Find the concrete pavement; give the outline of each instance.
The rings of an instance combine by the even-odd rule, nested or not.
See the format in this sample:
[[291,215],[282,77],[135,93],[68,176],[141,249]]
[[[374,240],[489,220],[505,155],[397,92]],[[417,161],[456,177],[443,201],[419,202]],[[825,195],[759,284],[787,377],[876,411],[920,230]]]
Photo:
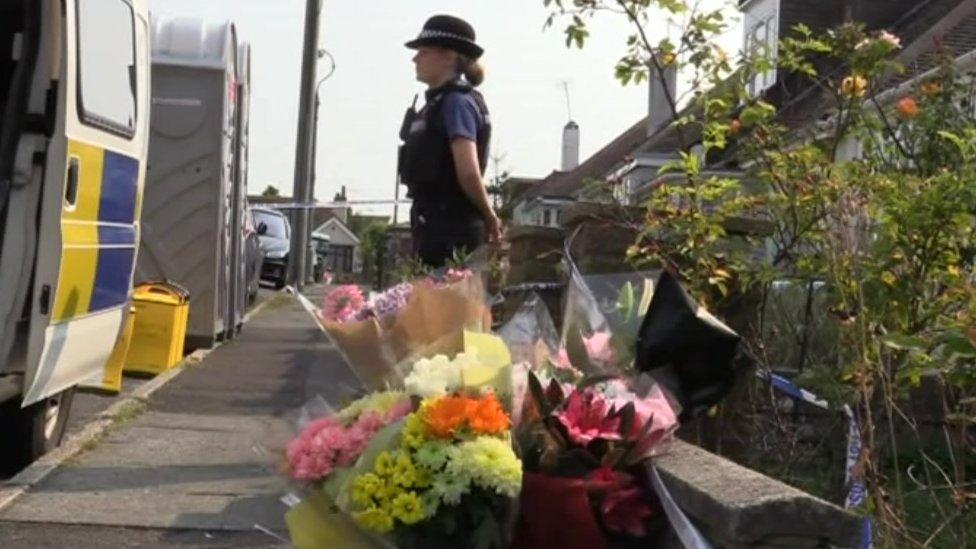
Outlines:
[[211,353],[200,366],[192,366],[154,394],[144,409],[133,409],[99,441],[92,442],[91,448],[62,466],[0,512],[0,545],[6,547],[257,547],[283,545],[275,535],[286,537],[283,518],[286,508],[279,498],[290,489],[277,472],[284,444],[293,433],[298,409],[318,394],[334,403],[357,391],[358,382],[294,296],[279,294],[246,325],[240,337]]

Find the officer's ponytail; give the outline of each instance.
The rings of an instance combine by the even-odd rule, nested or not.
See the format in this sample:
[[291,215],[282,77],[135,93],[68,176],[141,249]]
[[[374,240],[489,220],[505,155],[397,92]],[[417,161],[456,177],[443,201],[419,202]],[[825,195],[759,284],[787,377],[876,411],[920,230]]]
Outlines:
[[485,76],[485,70],[481,62],[476,59],[472,59],[462,55],[463,56],[459,56],[459,71],[472,86],[476,87],[483,83]]

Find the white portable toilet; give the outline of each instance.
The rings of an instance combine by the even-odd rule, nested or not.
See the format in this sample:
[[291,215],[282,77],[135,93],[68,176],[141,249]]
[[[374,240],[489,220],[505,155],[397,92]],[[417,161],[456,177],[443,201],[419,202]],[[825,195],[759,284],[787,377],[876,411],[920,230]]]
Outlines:
[[144,196],[141,247],[134,281],[168,280],[186,287],[191,295],[186,345],[190,349],[210,346],[216,341],[234,335],[243,313],[243,304],[238,306],[237,273],[243,270],[243,197],[241,164],[236,160],[240,145],[237,135],[239,95],[238,59],[239,55],[235,26],[229,22],[212,24],[198,20],[155,18],[152,27],[152,103],[148,166]]

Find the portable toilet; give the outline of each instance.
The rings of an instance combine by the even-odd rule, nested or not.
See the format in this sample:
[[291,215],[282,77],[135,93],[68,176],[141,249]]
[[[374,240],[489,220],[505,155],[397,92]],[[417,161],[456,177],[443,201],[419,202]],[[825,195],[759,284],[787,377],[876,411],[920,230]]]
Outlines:
[[135,277],[138,282],[165,280],[175,282],[190,291],[190,306],[186,345],[190,349],[211,346],[215,341],[232,336],[238,323],[234,275],[243,264],[242,246],[234,247],[234,234],[243,231],[243,200],[235,200],[236,195],[245,194],[235,173],[238,80],[237,62],[239,54],[235,26],[230,23],[212,24],[193,19],[154,18],[152,28],[152,106],[148,166],[144,196],[141,247]]

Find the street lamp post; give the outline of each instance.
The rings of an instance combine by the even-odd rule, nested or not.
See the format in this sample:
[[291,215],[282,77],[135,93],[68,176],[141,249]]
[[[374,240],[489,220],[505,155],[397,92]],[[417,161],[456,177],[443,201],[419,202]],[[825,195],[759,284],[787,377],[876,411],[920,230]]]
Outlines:
[[318,52],[318,58],[328,57],[331,64],[331,68],[329,72],[317,82],[314,92],[315,102],[314,106],[313,127],[312,147],[311,162],[311,196],[315,197],[315,186],[317,179],[317,142],[320,106],[321,102],[319,92],[321,85],[332,76],[336,68],[335,58],[326,50],[320,49]]
[[[309,114],[313,107],[312,98],[314,87],[316,68],[316,58],[318,50],[319,22],[322,4],[322,0],[306,0],[305,24],[299,110],[293,190],[293,200],[303,204],[310,199],[310,185],[309,160],[311,156],[311,122]],[[289,280],[298,290],[304,285],[307,256],[307,243],[309,236],[309,210],[300,204],[292,217],[295,223],[289,256]]]
[[[309,158],[309,176],[310,181],[308,193],[308,202],[313,202],[315,195],[315,188],[317,180],[317,144],[319,115],[321,103],[319,93],[320,88],[323,83],[330,78],[335,71],[336,66],[334,58],[327,50],[319,49],[316,56],[320,59],[326,55],[331,63],[331,68],[329,72],[317,82],[314,91],[314,98],[315,98],[312,130],[311,147]],[[308,262],[309,267],[306,269],[306,273],[310,278],[314,278],[314,256]],[[311,211],[309,214],[310,219],[314,219],[314,215]],[[309,230],[315,230],[310,225]]]

